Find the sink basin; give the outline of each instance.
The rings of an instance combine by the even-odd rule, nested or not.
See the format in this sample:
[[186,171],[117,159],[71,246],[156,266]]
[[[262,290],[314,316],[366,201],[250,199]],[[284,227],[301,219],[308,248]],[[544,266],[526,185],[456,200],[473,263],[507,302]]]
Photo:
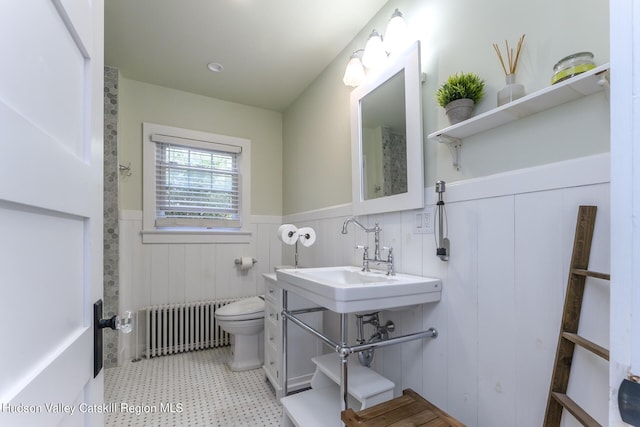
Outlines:
[[286,269],[280,269],[275,272],[280,285],[286,290],[293,292],[310,301],[339,313],[346,313],[381,310],[439,301],[441,296],[442,283],[440,279],[402,274],[398,273],[392,276],[387,276],[385,272],[377,271],[363,272],[360,267],[352,266],[339,266],[335,267]]

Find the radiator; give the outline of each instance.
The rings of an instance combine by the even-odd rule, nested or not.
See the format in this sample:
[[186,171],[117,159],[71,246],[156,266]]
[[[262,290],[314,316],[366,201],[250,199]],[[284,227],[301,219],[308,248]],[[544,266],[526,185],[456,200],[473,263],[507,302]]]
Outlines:
[[230,334],[222,330],[217,324],[215,317],[215,311],[227,304],[238,300],[238,298],[220,300],[194,302],[190,303],[149,306],[142,309],[146,320],[145,330],[146,342],[146,358],[228,345],[232,342]]

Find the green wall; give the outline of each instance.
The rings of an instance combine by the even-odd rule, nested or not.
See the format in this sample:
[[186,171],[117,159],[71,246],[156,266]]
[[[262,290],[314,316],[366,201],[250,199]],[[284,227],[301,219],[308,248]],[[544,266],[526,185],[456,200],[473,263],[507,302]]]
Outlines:
[[306,211],[351,202],[351,149],[349,137],[350,131],[350,112],[349,99],[350,89],[341,83],[344,66],[340,61],[334,61],[298,99],[292,107],[285,112],[283,149],[284,157],[283,167],[284,201],[284,214]]
[[252,182],[251,207],[253,215],[282,215],[282,159],[282,113],[228,102],[127,79],[121,77],[119,92],[120,109],[119,126],[119,163],[126,165],[131,162],[132,176],[120,178],[120,209],[129,210],[142,210],[142,122],[148,122],[250,139],[252,158],[251,172]]
[[436,105],[433,96],[439,84],[451,74],[462,71],[477,73],[486,80],[486,97],[476,106],[475,115],[496,108],[496,92],[505,85],[505,77],[492,44],[504,45],[505,38],[514,47],[522,34],[526,34],[515,81],[524,84],[527,94],[549,86],[554,64],[564,56],[581,51],[593,51],[597,65],[609,62],[609,2],[599,0],[589,1],[589,7],[581,0],[552,1],[496,0],[479,2],[475,0],[390,0],[362,31],[285,112],[283,117],[284,187],[284,215],[351,203],[349,107],[349,88],[342,84],[342,76],[350,54],[365,45],[369,33],[374,27],[382,33],[395,7],[402,11],[415,37],[421,41],[422,70],[427,76],[422,88],[425,165],[425,186],[432,186],[438,178],[450,182],[609,151],[609,104],[604,92],[465,139],[463,149],[461,170],[457,171],[451,166],[451,156],[446,146],[426,139],[426,135],[448,126],[444,111]]
[[496,108],[496,91],[504,86],[504,74],[493,48],[492,43],[515,45],[522,33],[526,35],[516,79],[530,93],[549,86],[553,65],[562,57],[580,51],[593,51],[598,65],[609,62],[609,42],[608,1],[592,0],[587,8],[582,0],[552,1],[496,0],[391,0],[284,113],[237,104],[130,80],[122,75],[120,82],[119,158],[122,165],[131,162],[132,176],[120,178],[120,209],[138,210],[142,208],[141,125],[144,121],[246,138],[252,140],[252,215],[286,215],[351,203],[350,88],[342,85],[342,76],[350,53],[364,46],[371,28],[383,32],[395,7],[403,12],[414,36],[422,42],[422,70],[427,76],[422,88],[423,110],[425,186],[432,186],[438,178],[450,182],[609,151],[609,104],[604,92],[463,140],[462,170],[454,170],[447,146],[426,139],[427,135],[448,125],[443,109],[436,105],[433,96],[439,84],[451,74],[462,71],[474,71],[486,80],[486,96],[476,107],[475,115]]

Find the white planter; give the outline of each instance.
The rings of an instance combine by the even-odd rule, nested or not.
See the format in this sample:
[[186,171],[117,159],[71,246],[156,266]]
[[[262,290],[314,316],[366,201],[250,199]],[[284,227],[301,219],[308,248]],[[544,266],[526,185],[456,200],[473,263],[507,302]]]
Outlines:
[[448,118],[451,125],[458,123],[467,119],[470,117],[474,107],[474,102],[472,99],[468,99],[459,99],[452,101],[445,106],[445,112]]

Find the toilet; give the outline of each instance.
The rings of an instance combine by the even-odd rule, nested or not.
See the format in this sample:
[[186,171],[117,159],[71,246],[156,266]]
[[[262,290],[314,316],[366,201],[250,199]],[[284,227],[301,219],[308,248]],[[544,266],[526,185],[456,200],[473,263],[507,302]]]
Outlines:
[[225,305],[215,312],[215,316],[219,326],[231,335],[232,347],[231,357],[228,364],[232,371],[242,371],[259,368],[263,365],[263,348],[262,344],[264,324],[264,299],[259,296],[244,299]]

